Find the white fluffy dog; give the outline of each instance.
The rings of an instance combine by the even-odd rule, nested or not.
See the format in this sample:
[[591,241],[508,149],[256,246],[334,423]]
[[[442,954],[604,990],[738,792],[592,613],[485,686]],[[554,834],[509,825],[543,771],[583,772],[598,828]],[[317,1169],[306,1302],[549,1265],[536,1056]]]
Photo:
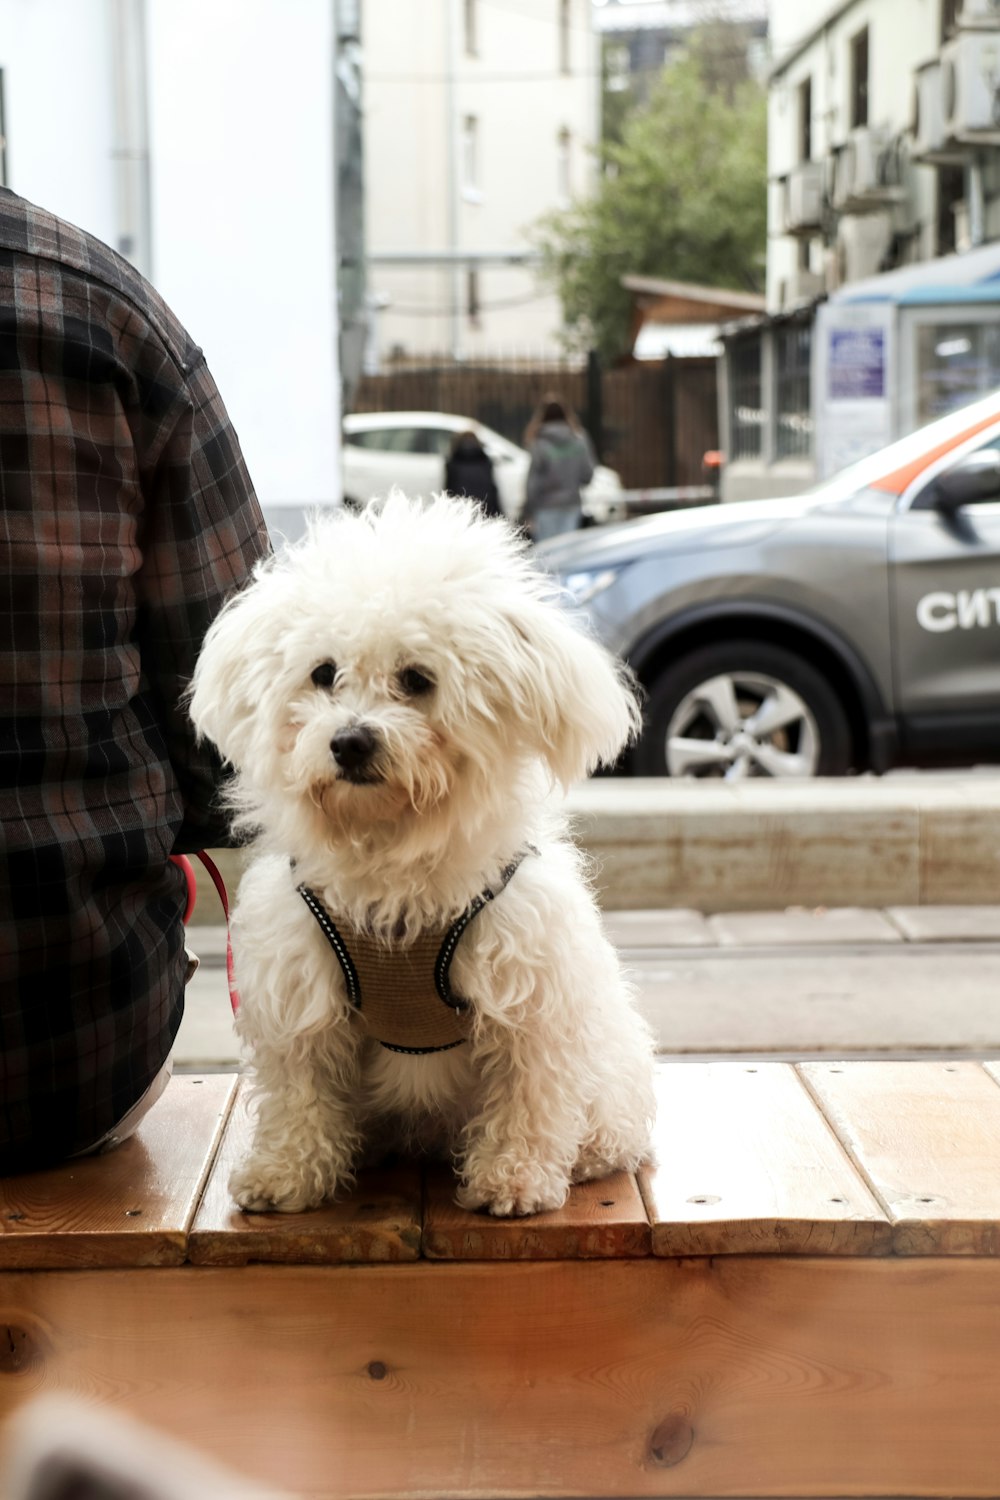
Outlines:
[[260,566],[252,584],[228,603],[208,632],[191,691],[192,720],[235,769],[232,797],[238,827],[256,832],[255,856],[242,881],[233,926],[241,1004],[236,1025],[253,1058],[257,1120],[250,1158],[232,1175],[231,1190],[244,1209],[299,1211],[316,1205],[350,1183],[355,1166],[392,1147],[450,1154],[459,1177],[459,1203],[504,1216],[559,1208],[573,1182],[635,1167],[647,1152],[652,1112],[651,1043],[602,926],[576,851],[549,803],[554,782],[566,784],[614,758],[638,727],[638,709],[623,669],[561,610],[512,529],[447,496],[423,504],[394,493],[382,507],[315,522],[308,538]]

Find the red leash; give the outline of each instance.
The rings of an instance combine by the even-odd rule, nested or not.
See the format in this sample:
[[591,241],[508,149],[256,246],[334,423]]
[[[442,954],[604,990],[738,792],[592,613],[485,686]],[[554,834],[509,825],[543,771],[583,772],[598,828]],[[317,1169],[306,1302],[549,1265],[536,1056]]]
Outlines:
[[[205,852],[201,850],[196,856],[208,873],[218,893],[225,916],[227,929],[227,975],[232,1010],[235,1015],[239,1007],[239,995],[236,987],[229,917],[228,897],[223,878],[217,866]],[[188,856],[170,856],[172,862],[180,868],[185,877],[187,894],[186,905],[183,921],[187,926],[193,913],[197,897],[197,883],[195,873]]]

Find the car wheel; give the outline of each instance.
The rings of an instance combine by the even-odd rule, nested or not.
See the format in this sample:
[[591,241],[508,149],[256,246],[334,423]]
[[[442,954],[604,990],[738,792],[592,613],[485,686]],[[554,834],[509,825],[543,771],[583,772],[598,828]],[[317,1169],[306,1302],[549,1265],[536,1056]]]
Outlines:
[[654,681],[647,700],[645,731],[632,759],[636,774],[739,780],[751,777],[805,777],[843,775],[851,768],[852,740],[848,721],[840,701],[820,672],[805,660],[784,649],[765,642],[722,642],[698,649],[677,662]]

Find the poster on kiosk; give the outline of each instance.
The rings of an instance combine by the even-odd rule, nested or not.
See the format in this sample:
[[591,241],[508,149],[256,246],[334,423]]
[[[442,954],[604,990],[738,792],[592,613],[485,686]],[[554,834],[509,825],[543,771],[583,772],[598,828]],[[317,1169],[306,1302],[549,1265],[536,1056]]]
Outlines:
[[896,388],[893,305],[885,302],[856,305],[828,302],[818,307],[814,348],[814,385],[816,392],[816,453],[817,479],[822,480],[889,443],[894,435],[893,393]]

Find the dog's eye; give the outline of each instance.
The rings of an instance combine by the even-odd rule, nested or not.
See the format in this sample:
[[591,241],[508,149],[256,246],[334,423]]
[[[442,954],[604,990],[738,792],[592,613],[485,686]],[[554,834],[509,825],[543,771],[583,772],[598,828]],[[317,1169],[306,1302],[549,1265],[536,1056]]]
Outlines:
[[400,686],[405,693],[411,696],[419,696],[429,693],[434,687],[434,681],[420,670],[414,667],[408,667],[401,671],[398,678]]
[[336,675],[336,665],[331,661],[327,661],[318,665],[311,673],[311,680],[316,687],[328,688],[333,685]]

